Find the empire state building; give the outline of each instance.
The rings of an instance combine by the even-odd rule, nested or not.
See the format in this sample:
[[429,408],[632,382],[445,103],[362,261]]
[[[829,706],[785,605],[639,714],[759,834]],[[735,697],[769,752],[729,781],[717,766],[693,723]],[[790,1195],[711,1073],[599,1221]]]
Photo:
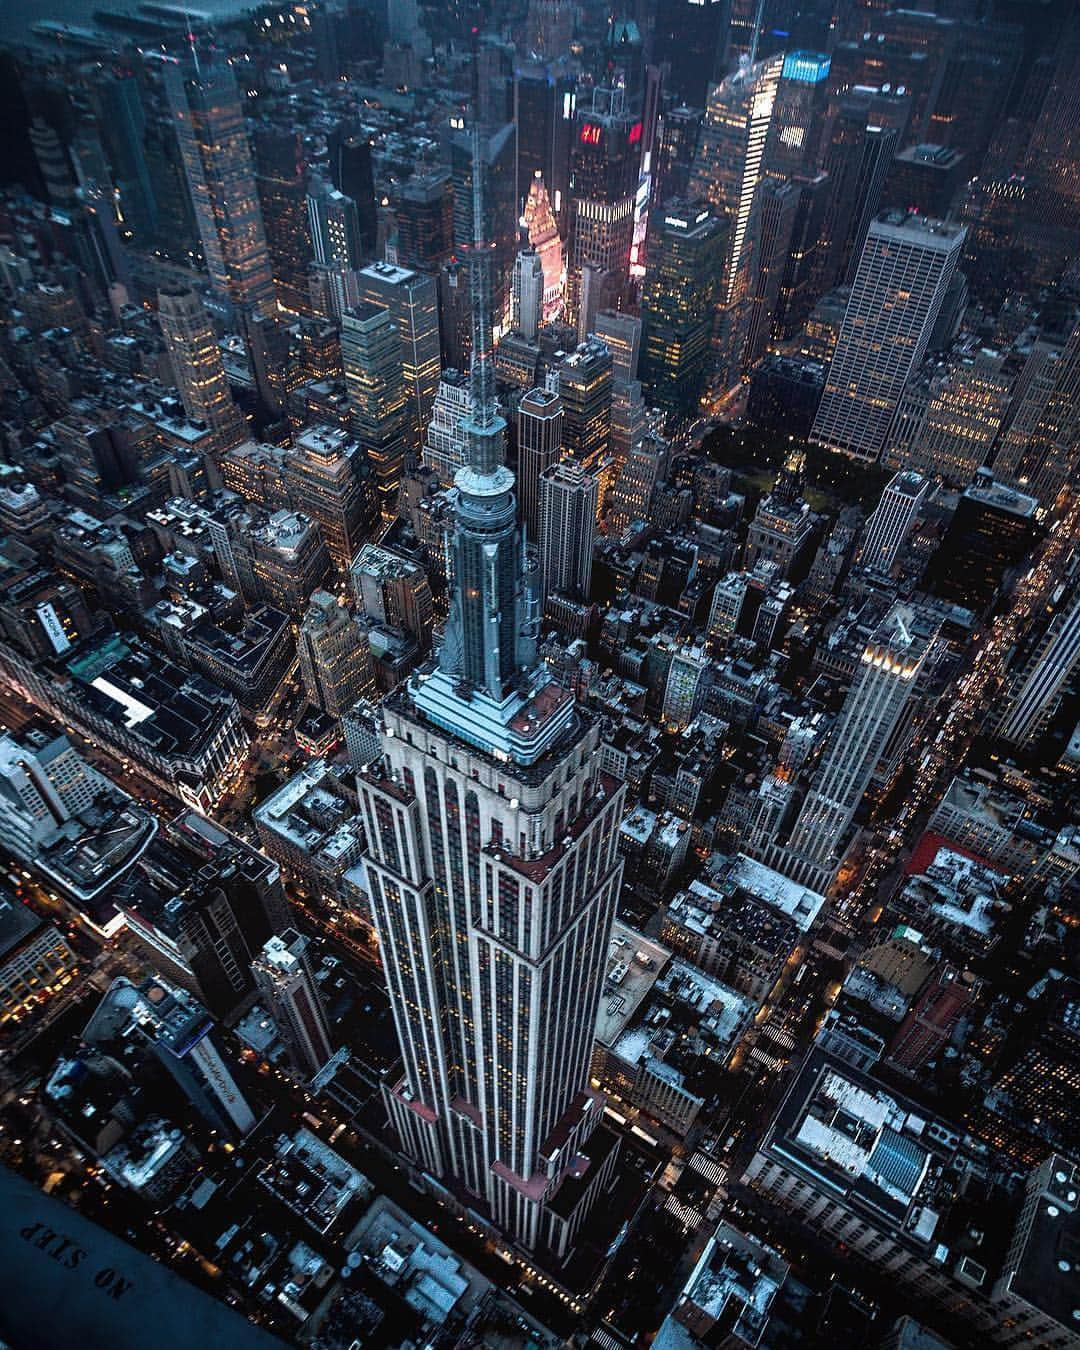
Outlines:
[[589,1088],[589,1062],[621,872],[615,848],[625,789],[598,770],[598,727],[537,660],[538,578],[525,559],[511,473],[504,464],[506,426],[495,399],[489,300],[491,246],[483,240],[480,158],[474,130],[471,402],[466,463],[457,473],[451,614],[436,666],[418,671],[383,702],[382,756],[358,780],[369,848],[365,864],[401,1053],[403,1074],[384,1090],[389,1114],[405,1152],[524,1246],[564,1256],[596,1198],[608,1186],[618,1144],[601,1122],[603,1099]]

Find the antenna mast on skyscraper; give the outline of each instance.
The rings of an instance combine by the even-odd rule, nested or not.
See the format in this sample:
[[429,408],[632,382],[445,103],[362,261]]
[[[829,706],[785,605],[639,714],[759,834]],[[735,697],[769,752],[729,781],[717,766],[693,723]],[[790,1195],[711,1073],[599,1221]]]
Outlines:
[[496,413],[491,346],[491,316],[490,243],[485,239],[483,185],[483,159],[481,133],[478,28],[472,29],[473,43],[473,103],[471,123],[471,160],[473,225],[469,274],[472,335],[470,382],[473,406],[472,421],[477,427],[488,427],[495,421]]
[[756,9],[751,46],[749,52],[749,65],[752,67],[756,60],[760,33],[763,20],[763,16],[765,0],[758,0],[758,4]]
[[201,72],[198,55],[196,38],[192,24],[192,16],[185,8],[185,16],[187,31],[186,35],[191,51],[194,63],[196,75],[201,78]]

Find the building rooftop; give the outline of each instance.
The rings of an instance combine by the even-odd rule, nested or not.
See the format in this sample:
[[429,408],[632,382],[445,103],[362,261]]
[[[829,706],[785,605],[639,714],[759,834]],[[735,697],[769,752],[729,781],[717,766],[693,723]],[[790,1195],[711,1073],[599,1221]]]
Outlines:
[[247,610],[240,631],[234,632],[220,626],[209,619],[202,620],[187,634],[185,640],[234,672],[238,678],[250,678],[268,658],[290,625],[289,616],[270,606],[260,603]]
[[955,1197],[955,1179],[942,1176],[961,1139],[956,1133],[881,1084],[817,1046],[807,1058],[766,1135],[762,1149],[812,1176],[815,1185],[823,1186],[845,1199],[853,1209],[869,1209],[876,1224],[891,1228],[896,1236],[925,1250],[941,1250],[942,1219]]
[[[347,825],[351,812],[341,795],[324,786],[325,780],[335,781],[325,760],[319,759],[306,766],[256,807],[252,814],[258,825],[282,837],[295,847],[309,854],[334,846],[334,841],[340,830]],[[348,836],[354,850],[356,846],[356,834],[350,830]]]
[[635,843],[644,846],[648,843],[656,826],[657,814],[643,806],[638,806],[622,821],[619,832]]
[[204,677],[185,670],[157,652],[151,653],[114,636],[68,663],[68,670],[81,687],[80,694],[95,713],[115,721],[159,755],[181,757],[198,751],[214,734],[222,719],[236,706],[233,697]]
[[30,910],[4,891],[0,889],[0,963],[21,946],[27,937],[42,927],[42,921]]
[[690,1350],[703,1345],[739,1343],[752,1348],[761,1342],[772,1304],[789,1273],[789,1265],[773,1249],[724,1222],[709,1240],[653,1344],[656,1350]]
[[373,1188],[367,1178],[309,1131],[302,1127],[291,1139],[283,1135],[278,1140],[275,1157],[259,1171],[259,1181],[291,1209],[322,1234],[327,1233],[353,1201],[369,1198]]
[[102,795],[95,803],[57,828],[50,837],[40,842],[34,863],[77,900],[92,900],[106,890],[141,856],[157,832],[157,820],[117,792]]
[[689,962],[674,958],[656,981],[656,993],[692,1015],[699,1036],[705,1035],[724,1048],[732,1048],[750,1020],[755,1006],[750,1000],[720,981],[705,974]]
[[928,926],[935,930],[943,927],[967,937],[982,948],[991,945],[999,919],[1011,908],[1004,898],[1008,876],[948,846],[940,846],[921,875],[911,876],[899,894],[891,903],[893,908],[915,927]]
[[881,213],[873,224],[872,228],[887,227],[891,230],[906,235],[919,237],[919,242],[926,243],[937,242],[949,247],[957,238],[966,234],[966,226],[925,216],[898,208],[894,208]]
[[377,261],[360,270],[360,277],[373,277],[385,283],[399,285],[414,279],[419,274],[409,269],[384,261]]
[[687,891],[679,892],[668,905],[668,919],[691,932],[702,935],[716,935],[733,929],[761,950],[782,956],[791,951],[798,941],[799,930],[793,922],[766,903],[738,888],[716,889],[699,880],[694,880]]
[[601,1045],[611,1047],[618,1039],[650,992],[671,955],[668,950],[617,920],[613,925],[609,946],[607,972],[597,1014],[596,1039]]
[[1029,1187],[1029,1195],[1037,1189],[1030,1227],[1022,1243],[1011,1252],[1006,1273],[1011,1290],[1032,1305],[1053,1316],[1063,1327],[1074,1330],[1080,1322],[1080,1293],[1076,1272],[1077,1254],[1080,1250],[1080,1163],[1053,1154],[1037,1173],[1042,1185]]
[[788,879],[780,873],[743,854],[737,854],[725,877],[726,881],[785,914],[804,932],[811,926],[825,902],[824,896]]
[[963,493],[963,497],[998,510],[1029,519],[1033,518],[1039,508],[1038,500],[992,479],[989,475],[979,476]]
[[149,1117],[104,1155],[102,1162],[107,1172],[123,1185],[137,1192],[142,1192],[155,1183],[159,1176],[173,1166],[178,1156],[184,1152],[185,1142],[183,1132],[170,1122],[158,1117]]

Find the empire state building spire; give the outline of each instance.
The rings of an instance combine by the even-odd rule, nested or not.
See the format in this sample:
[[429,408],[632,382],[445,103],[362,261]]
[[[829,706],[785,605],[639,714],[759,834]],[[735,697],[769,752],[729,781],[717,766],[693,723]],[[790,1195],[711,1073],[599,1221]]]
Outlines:
[[490,472],[502,462],[505,439],[505,420],[501,417],[495,397],[492,339],[490,320],[491,292],[491,245],[484,237],[483,163],[480,118],[474,110],[471,132],[472,162],[471,170],[473,237],[469,254],[471,329],[472,342],[470,372],[470,386],[473,412],[469,424],[470,453],[469,462],[479,472]]
[[473,241],[469,249],[472,322],[471,411],[463,426],[468,439],[466,463],[456,475],[457,507],[453,546],[454,586],[446,637],[440,656],[440,671],[452,682],[458,699],[487,696],[488,711],[504,723],[513,716],[512,696],[536,665],[535,631],[538,607],[535,582],[523,563],[512,474],[504,463],[506,426],[495,396],[490,307],[492,245],[485,238],[483,164],[479,119],[474,115],[472,134],[472,179]]

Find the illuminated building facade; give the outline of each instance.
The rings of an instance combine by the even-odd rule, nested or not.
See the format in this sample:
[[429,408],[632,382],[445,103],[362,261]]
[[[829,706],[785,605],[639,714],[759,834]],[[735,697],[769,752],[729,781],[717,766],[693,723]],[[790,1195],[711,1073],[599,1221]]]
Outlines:
[[752,264],[755,253],[759,185],[762,179],[764,159],[783,61],[778,57],[754,63],[742,59],[737,71],[710,89],[702,131],[690,186],[690,196],[711,204],[729,225],[715,338],[719,382],[725,390],[739,378],[750,317]]
[[301,677],[310,701],[331,716],[340,718],[361,698],[373,698],[376,692],[370,647],[366,637],[345,607],[330,592],[318,590],[312,596],[300,629],[297,648]]
[[[1004,371],[1004,355],[984,348],[953,362],[926,378],[926,388],[919,389],[920,380],[901,399],[885,460],[924,473],[936,473],[957,486],[966,486],[987,460],[1008,405],[1013,383],[1011,376]],[[903,414],[909,395],[922,404],[908,426]],[[902,439],[896,433],[903,424],[905,433]]]
[[543,274],[543,318],[545,322],[556,318],[562,313],[564,290],[564,264],[562,243],[552,206],[539,169],[533,177],[525,204],[523,222],[531,246],[540,258]]
[[162,289],[158,294],[159,322],[186,414],[191,421],[207,426],[213,434],[214,450],[222,452],[242,442],[248,436],[244,421],[232,398],[225,372],[222,355],[208,316],[200,298],[191,289],[179,286]]
[[1057,705],[1063,688],[1080,660],[1080,597],[1074,596],[1071,602],[1063,606],[1052,620],[1031,658],[1019,675],[1015,692],[1010,700],[999,730],[1000,737],[1012,744],[1020,746],[1027,744],[1040,732]]
[[870,225],[811,436],[812,440],[866,461],[879,459],[904,388],[922,360],[967,236],[963,227],[890,211]]
[[342,319],[342,354],[352,427],[374,469],[380,509],[383,515],[390,516],[395,512],[405,453],[406,386],[402,375],[401,348],[397,327],[388,311],[374,304],[361,302],[346,312]]
[[345,309],[356,303],[359,298],[355,273],[361,258],[359,224],[355,203],[348,197],[325,183],[315,182],[310,185],[306,199],[308,225],[314,259],[316,278],[325,289],[325,308],[321,311],[339,320]]
[[858,566],[888,574],[912,528],[930,489],[930,481],[917,472],[903,471],[894,475],[884,490],[878,505],[867,521],[863,537],[856,558]]
[[840,718],[791,835],[790,848],[795,853],[824,866],[837,861],[844,836],[912,691],[930,644],[918,614],[909,606],[896,605],[875,633],[862,655],[860,673],[846,698]]
[[175,126],[209,276],[215,296],[242,309],[255,308],[263,312],[273,312],[276,302],[273,274],[263,224],[253,162],[239,91],[233,71],[223,52],[212,49],[204,55],[165,63],[165,86]]
[[624,92],[621,88],[596,88],[590,108],[578,106],[570,164],[570,198],[567,249],[567,309],[570,320],[578,324],[580,338],[587,335],[581,324],[585,268],[591,265],[604,279],[606,303],[594,308],[620,307],[628,294],[635,213],[635,200],[639,177],[642,122],[627,109]]
[[565,456],[571,457],[596,476],[600,485],[600,502],[605,498],[613,480],[615,466],[610,449],[613,390],[613,363],[611,353],[606,344],[594,337],[581,344],[563,360],[559,368],[559,391],[563,408],[563,444]]
[[642,301],[642,378],[653,404],[676,418],[693,418],[706,383],[713,321],[721,285],[728,230],[710,208],[678,202],[669,203],[660,222],[654,228],[659,237],[652,247],[652,259]]
[[468,373],[446,368],[441,375],[431,416],[427,427],[422,454],[423,463],[433,469],[443,487],[450,487],[458,469],[464,466],[467,448],[467,436],[463,428],[471,407]]
[[295,507],[317,523],[335,566],[342,570],[347,568],[374,526],[378,507],[375,476],[361,445],[340,428],[314,427],[294,437],[293,447],[284,458],[284,480],[289,499]]
[[408,447],[419,450],[433,408],[441,370],[437,286],[432,276],[385,262],[376,262],[358,272],[359,300],[385,308],[396,325],[400,339],[400,359],[405,398],[405,434]]
[[252,136],[257,189],[278,303],[290,315],[310,313],[307,281],[308,242],[305,216],[305,182],[307,173],[301,136],[297,132],[273,127],[259,127]]
[[557,463],[562,452],[564,415],[560,396],[547,388],[537,387],[528,392],[520,401],[518,411],[518,490],[521,517],[529,539],[536,542],[539,538],[540,514],[540,477]]
[[544,595],[564,594],[580,600],[588,600],[591,575],[593,546],[596,530],[597,502],[597,480],[572,461],[555,464],[542,473],[539,480],[539,552]]

